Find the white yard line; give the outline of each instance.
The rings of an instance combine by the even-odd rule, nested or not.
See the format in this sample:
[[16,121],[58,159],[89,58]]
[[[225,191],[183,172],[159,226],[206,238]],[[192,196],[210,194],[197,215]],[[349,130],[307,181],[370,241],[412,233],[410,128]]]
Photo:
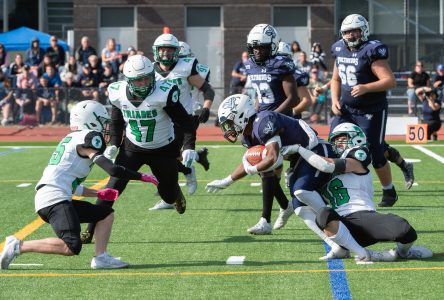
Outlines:
[[413,148],[414,148],[433,158],[444,164],[444,157],[441,156],[433,152],[432,151],[427,149],[423,146],[418,145],[414,145]]

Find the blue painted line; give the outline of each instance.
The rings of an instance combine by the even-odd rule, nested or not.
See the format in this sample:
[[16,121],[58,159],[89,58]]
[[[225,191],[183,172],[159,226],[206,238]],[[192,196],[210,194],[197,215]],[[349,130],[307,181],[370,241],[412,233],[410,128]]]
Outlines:
[[21,148],[17,149],[14,149],[10,151],[4,152],[0,152],[0,156],[3,156],[14,153],[19,152],[25,151],[27,149]]
[[[344,265],[342,259],[334,259],[328,261],[328,267],[330,280],[330,284],[332,292],[333,300],[343,300],[352,299],[351,293],[349,287]],[[330,246],[324,242],[324,246],[327,254],[331,250]]]

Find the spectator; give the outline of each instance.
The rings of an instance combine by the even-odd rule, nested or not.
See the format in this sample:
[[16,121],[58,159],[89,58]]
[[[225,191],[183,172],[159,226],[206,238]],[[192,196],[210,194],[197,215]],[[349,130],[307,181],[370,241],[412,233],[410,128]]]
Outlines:
[[119,68],[119,64],[121,56],[116,48],[116,43],[114,38],[111,38],[107,40],[107,43],[105,49],[104,47],[101,53],[102,63],[104,66],[107,62],[111,64],[113,68],[113,73],[117,75],[118,73]]
[[30,66],[28,65],[24,65],[23,70],[23,72],[17,76],[17,79],[16,84],[17,88],[22,88],[25,86],[34,89],[36,88],[38,84],[38,80],[34,73],[33,74],[30,70]]
[[308,88],[310,93],[312,97],[312,101],[313,105],[312,106],[310,120],[311,124],[317,124],[320,119],[320,115],[324,106],[326,97],[326,92],[320,93],[315,92],[316,88],[320,88],[323,87],[323,83],[319,80],[318,74],[319,70],[315,67],[310,70],[310,78]]
[[9,56],[3,44],[0,43],[0,65],[1,71],[5,74],[6,74],[10,63]]
[[433,81],[433,87],[436,88],[442,88],[444,83],[444,66],[443,64],[439,64],[436,69],[436,74]]
[[68,105],[67,106],[68,112],[70,112],[72,107],[82,98],[78,82],[75,81],[75,77],[73,73],[67,72],[65,75],[65,81],[62,83],[61,96],[62,99],[66,99],[68,101]]
[[92,73],[89,64],[85,64],[82,68],[82,72],[79,77],[79,84],[82,89],[81,90],[82,100],[91,99],[98,101],[99,101],[99,94],[96,88],[97,86],[98,88],[98,82],[95,81],[95,77]]
[[245,52],[242,52],[241,60],[238,61],[234,66],[231,75],[230,90],[230,94],[237,94],[242,93],[244,87],[247,79],[247,76],[245,71],[245,67],[244,63],[248,60],[249,56],[248,51],[243,51]]
[[74,80],[77,81],[79,76],[81,72],[81,66],[77,61],[75,57],[76,56],[71,55],[68,60],[60,74],[62,81],[64,81],[67,79],[65,78],[68,73],[70,73],[74,76]]
[[37,77],[41,78],[40,77],[46,72],[46,67],[49,66],[53,66],[52,63],[51,59],[49,55],[45,54],[43,60],[40,64],[37,71]]
[[303,51],[301,51],[299,55],[299,58],[296,64],[296,67],[301,71],[303,71],[309,74],[311,69],[313,65],[310,61],[307,60],[307,54]]
[[99,58],[95,55],[91,55],[88,59],[91,72],[94,77],[95,86],[98,86],[102,79],[103,74],[104,70],[102,66],[99,62]]
[[13,121],[13,115],[12,117],[14,102],[13,91],[11,88],[11,83],[3,73],[0,73],[0,108],[2,112],[2,116],[1,125],[5,127],[8,123]]
[[31,42],[31,46],[26,52],[26,58],[25,60],[26,64],[30,65],[32,69],[33,70],[37,68],[40,64],[42,62],[43,58],[45,52],[43,48],[40,47],[40,43],[39,39],[35,37],[36,38],[33,38]]
[[46,53],[50,56],[52,64],[57,70],[62,66],[65,64],[66,57],[65,56],[65,51],[62,46],[61,46],[56,43],[58,42],[57,37],[53,35],[53,36],[50,37],[50,46],[46,49]]
[[423,113],[423,122],[428,125],[427,136],[428,140],[437,140],[437,133],[441,127],[440,113],[442,101],[442,90],[434,88],[424,87],[426,88],[419,88],[415,91],[418,98],[422,103]]
[[9,78],[11,81],[12,87],[14,88],[16,87],[17,75],[22,73],[24,65],[22,55],[20,54],[16,54],[14,62],[9,66]]
[[416,105],[417,97],[415,91],[416,89],[430,86],[430,76],[425,72],[423,68],[423,64],[421,61],[417,61],[413,72],[409,76],[407,83],[408,85],[407,93],[408,99],[408,114],[413,116],[414,110],[416,112]]
[[137,54],[142,55],[144,55],[144,52],[137,50],[132,46],[130,46],[127,50],[127,52],[125,53],[121,53],[122,55],[121,59],[121,63],[119,67],[119,72],[121,73],[123,72],[123,68],[124,64],[128,58],[129,57]]
[[322,69],[323,73],[319,73],[318,76],[319,77],[321,81],[322,80],[328,76],[327,71],[327,67],[324,61],[325,57],[325,53],[322,50],[321,43],[313,43],[310,55],[310,60],[314,67],[315,66],[320,70]]
[[14,95],[15,101],[19,108],[19,125],[29,126],[33,126],[37,125],[37,119],[35,113],[35,100],[34,91],[28,86],[26,82],[25,82],[20,90],[19,88]]
[[88,37],[87,36],[83,36],[81,40],[81,45],[76,49],[75,53],[75,57],[76,59],[81,65],[88,64],[88,57],[92,55],[97,55],[97,53],[96,49],[91,46],[90,47],[90,42]]
[[48,65],[47,67],[46,65],[46,71],[43,75],[42,77],[45,77],[48,81],[48,87],[52,88],[56,88],[61,86],[62,84],[62,82],[59,74],[57,73],[52,65]]
[[118,79],[116,75],[113,72],[111,64],[106,64],[104,68],[104,70],[103,74],[101,78],[101,82],[99,83],[100,93],[100,97],[102,101],[106,101],[107,96],[108,98],[108,93],[107,88],[110,84],[117,81]]
[[293,41],[291,45],[292,58],[295,64],[296,65],[298,61],[300,53],[302,52],[302,50],[300,46],[299,42],[295,41]]
[[[57,98],[53,89],[49,87],[49,82],[48,77],[44,76],[40,78],[40,86],[37,88],[36,95],[37,98],[35,107],[36,115],[37,122],[42,123],[46,121],[41,119],[41,112],[43,107],[50,107],[51,111],[51,123],[52,125],[56,123],[57,112],[58,108],[58,102]],[[47,68],[52,68],[51,66]]]

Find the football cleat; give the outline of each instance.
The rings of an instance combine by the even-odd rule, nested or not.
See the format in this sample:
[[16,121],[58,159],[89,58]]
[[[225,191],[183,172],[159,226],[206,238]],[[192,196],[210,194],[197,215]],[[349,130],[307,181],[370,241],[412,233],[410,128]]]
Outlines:
[[176,210],[179,214],[183,214],[185,212],[186,208],[186,200],[181,191],[179,191],[178,199],[175,202],[175,206]]
[[186,184],[188,188],[188,194],[190,195],[194,194],[197,188],[197,180],[196,175],[195,168],[196,167],[192,166],[190,167],[191,171],[190,173],[185,175],[186,179]]
[[365,249],[366,253],[366,257],[357,257],[356,261],[370,262],[368,261],[375,262],[392,262],[396,260],[398,256],[397,257],[396,251],[391,250],[379,251],[372,250],[368,249]]
[[20,240],[16,238],[16,237],[12,235],[13,236],[8,236],[5,241],[5,243],[3,251],[1,254],[0,259],[0,269],[4,270],[8,268],[10,264],[15,258],[16,257],[20,255]]
[[210,164],[207,157],[208,155],[208,149],[205,147],[202,148],[197,151],[197,152],[199,159],[197,162],[203,166],[205,171],[208,171],[210,166]]
[[80,234],[80,237],[82,244],[91,244],[92,242],[93,234],[87,230],[86,231]]
[[271,223],[268,223],[266,219],[262,217],[261,217],[259,221],[256,225],[252,227],[247,230],[250,234],[259,235],[264,235],[271,234],[272,230]]
[[327,255],[320,257],[319,260],[323,261],[327,261],[333,259],[338,259],[349,258],[350,256],[350,251],[337,245],[336,247],[332,247],[330,251],[327,254]]
[[[433,252],[430,250],[424,247],[420,246],[413,246],[408,250],[407,255],[403,256],[401,256],[398,252],[397,254],[400,258],[411,259],[421,259],[430,258],[433,256]],[[393,250],[393,251],[397,252],[394,250]]]
[[293,215],[294,211],[293,206],[291,200],[290,202],[289,200],[287,209],[284,209],[280,208],[280,211],[275,223],[274,224],[273,229],[279,230],[279,229],[283,228],[286,224],[291,215]]
[[392,189],[387,190],[383,190],[383,192],[382,201],[377,205],[380,207],[391,207],[395,204],[398,199],[398,195],[397,194],[394,186],[393,185]]
[[93,257],[92,261],[91,262],[91,268],[94,269],[114,269],[125,268],[129,266],[129,264],[118,259],[110,255],[106,252],[105,252],[100,255]]
[[150,211],[155,210],[166,209],[170,209],[174,208],[174,204],[170,204],[165,202],[165,201],[161,199],[161,200],[158,201],[153,207],[149,208]]
[[409,162],[406,162],[406,169],[403,173],[405,181],[405,185],[407,189],[410,189],[412,186],[414,182],[414,178],[413,163]]

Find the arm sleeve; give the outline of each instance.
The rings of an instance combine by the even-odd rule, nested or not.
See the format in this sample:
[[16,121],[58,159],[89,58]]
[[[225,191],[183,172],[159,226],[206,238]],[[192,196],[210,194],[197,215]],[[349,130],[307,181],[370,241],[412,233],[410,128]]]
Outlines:
[[140,180],[141,178],[141,173],[126,168],[120,165],[115,165],[112,161],[100,154],[98,154],[93,157],[93,162],[107,172],[110,176],[132,180]]
[[112,106],[111,116],[110,133],[110,144],[118,147],[121,145],[123,133],[125,125],[125,122],[122,113],[120,109],[113,105]]
[[179,100],[179,91],[177,86],[173,86],[170,91],[168,97],[167,103],[164,109],[165,111],[170,117],[174,123],[181,127],[184,132],[184,149],[195,149],[196,135],[196,127],[193,120],[192,116],[188,114],[184,107],[182,105]]

